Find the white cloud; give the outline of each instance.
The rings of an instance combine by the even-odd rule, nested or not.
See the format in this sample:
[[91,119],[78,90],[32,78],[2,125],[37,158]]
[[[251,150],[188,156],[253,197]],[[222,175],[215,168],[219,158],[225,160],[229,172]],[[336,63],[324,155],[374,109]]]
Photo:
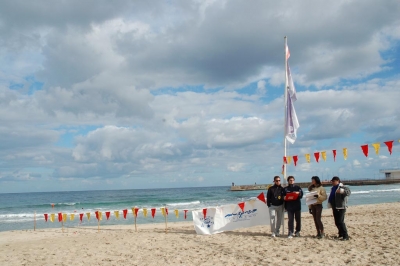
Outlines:
[[245,166],[245,164],[243,163],[232,163],[227,166],[228,171],[235,172],[239,172],[244,170]]
[[[102,189],[105,179],[109,187],[150,186],[168,186],[169,182],[206,185],[225,184],[239,180],[242,171],[261,183],[265,177],[280,174],[283,149],[283,107],[282,86],[284,82],[283,33],[287,35],[291,53],[290,64],[298,92],[296,109],[301,125],[297,142],[289,147],[289,154],[299,154],[299,165],[291,170],[298,181],[309,180],[312,175],[326,176],[339,173],[344,177],[368,177],[380,167],[393,167],[399,162],[382,147],[380,156],[366,161],[359,148],[361,144],[397,139],[400,133],[399,78],[397,51],[400,36],[399,1],[337,1],[328,3],[288,1],[284,2],[256,1],[251,4],[234,1],[193,1],[148,3],[141,1],[129,1],[111,4],[107,1],[69,1],[55,5],[36,0],[34,5],[21,0],[0,4],[0,138],[0,155],[5,166],[0,170],[1,191],[37,189],[54,190],[58,180],[63,180],[63,189]],[[304,163],[304,153],[338,149],[337,162]],[[349,161],[343,161],[340,151],[344,146],[349,148]]]
[[265,95],[266,93],[266,81],[262,80],[261,80],[257,82],[257,93],[261,95]]

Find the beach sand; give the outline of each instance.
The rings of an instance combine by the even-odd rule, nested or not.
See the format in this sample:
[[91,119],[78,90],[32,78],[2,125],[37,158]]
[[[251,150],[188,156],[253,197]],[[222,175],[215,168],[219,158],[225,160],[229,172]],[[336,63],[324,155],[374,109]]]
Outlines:
[[[330,209],[324,209],[322,220],[324,224],[327,237],[323,239],[313,238],[316,234],[312,216],[307,213],[302,213],[302,238],[286,239],[286,231],[283,237],[271,238],[269,226],[260,226],[212,235],[196,235],[191,222],[168,223],[169,231],[165,233],[165,224],[138,225],[138,233],[134,229],[134,225],[101,227],[99,232],[94,228],[65,228],[63,233],[61,229],[9,231],[0,233],[0,265],[302,265],[306,264],[321,265],[400,265],[400,202],[371,205],[350,206],[346,214],[346,222],[351,240],[347,241],[338,241],[333,238],[337,232]],[[287,229],[287,220],[284,228]]]

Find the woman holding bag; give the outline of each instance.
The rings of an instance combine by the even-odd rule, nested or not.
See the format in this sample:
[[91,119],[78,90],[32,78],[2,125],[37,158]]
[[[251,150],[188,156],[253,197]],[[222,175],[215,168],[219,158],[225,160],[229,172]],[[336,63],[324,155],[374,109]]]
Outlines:
[[322,210],[323,208],[322,203],[327,199],[327,195],[325,189],[324,189],[318,176],[313,176],[311,179],[312,184],[309,186],[308,190],[317,194],[313,196],[317,199],[316,203],[309,205],[309,212],[313,215],[315,226],[317,231],[317,235],[316,237],[320,239],[325,237],[323,224],[321,220]]

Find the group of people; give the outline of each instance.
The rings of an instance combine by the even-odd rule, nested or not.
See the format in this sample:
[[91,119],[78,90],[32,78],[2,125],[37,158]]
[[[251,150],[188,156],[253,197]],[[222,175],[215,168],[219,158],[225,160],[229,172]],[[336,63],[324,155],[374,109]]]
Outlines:
[[[288,238],[300,237],[301,225],[301,200],[303,197],[303,189],[295,184],[295,179],[292,175],[287,177],[288,186],[282,188],[280,176],[274,176],[274,185],[269,188],[267,194],[267,204],[269,209],[271,232],[271,236],[275,237],[280,235],[280,229],[284,212],[286,211],[288,215]],[[347,230],[344,220],[346,211],[348,198],[351,193],[350,189],[341,182],[339,177],[335,176],[331,179],[332,187],[328,198],[326,191],[317,175],[311,178],[311,185],[307,188],[314,198],[313,204],[308,205],[309,212],[313,217],[317,233],[316,237],[320,239],[325,237],[324,227],[321,218],[323,206],[323,202],[328,199],[328,208],[332,208],[335,224],[338,230],[338,234],[337,238],[344,241],[349,240],[349,236]],[[294,229],[294,220],[297,226]]]

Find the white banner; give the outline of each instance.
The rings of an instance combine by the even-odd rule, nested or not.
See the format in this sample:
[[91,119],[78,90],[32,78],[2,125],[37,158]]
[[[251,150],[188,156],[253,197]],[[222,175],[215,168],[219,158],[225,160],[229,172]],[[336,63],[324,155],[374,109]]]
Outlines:
[[226,231],[231,231],[236,229],[250,227],[260,225],[269,225],[269,217],[268,206],[263,202],[259,200],[252,200],[244,202],[243,212],[238,204],[226,205],[214,208],[207,208],[205,218],[204,215],[204,211],[200,210],[192,211],[194,226],[197,234],[214,234]]

